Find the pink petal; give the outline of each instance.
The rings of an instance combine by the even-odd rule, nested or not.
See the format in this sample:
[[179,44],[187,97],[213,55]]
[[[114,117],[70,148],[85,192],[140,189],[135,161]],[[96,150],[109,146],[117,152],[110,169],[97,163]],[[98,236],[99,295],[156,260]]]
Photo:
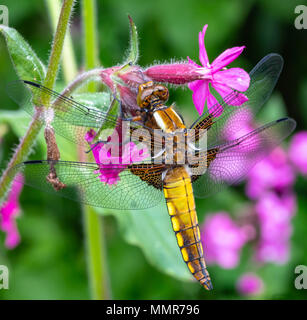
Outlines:
[[212,71],[213,73],[225,67],[233,61],[241,54],[245,47],[246,46],[241,46],[243,47],[234,47],[226,50],[215,59],[212,64]]
[[203,80],[198,80],[193,82],[188,85],[191,90],[193,91],[193,95],[192,96],[194,105],[200,115],[203,113],[204,106],[208,95],[209,90],[208,86],[208,82]]
[[204,39],[205,35],[208,25],[205,25],[203,28],[202,32],[199,32],[199,59],[201,63],[204,67],[209,67],[209,62],[205,47],[204,43]]
[[250,77],[248,73],[242,69],[240,68],[232,68],[230,69],[216,72],[214,75],[213,81],[216,82],[222,83],[233,89],[243,92],[247,90],[249,86],[250,82]]
[[90,129],[85,135],[85,140],[89,143],[93,141],[96,135],[96,132],[92,129]]
[[[212,86],[221,96],[225,102],[229,105],[235,106],[239,106],[248,101],[248,98],[243,94],[234,92],[232,89],[227,86],[226,85],[214,82],[213,81]],[[225,98],[226,96],[226,100]]]
[[14,226],[14,229],[7,233],[7,236],[5,240],[5,246],[9,249],[14,249],[20,242],[20,236],[18,230],[16,226]]
[[212,115],[213,113],[214,117],[218,117],[222,114],[223,110],[222,106],[221,106],[217,100],[210,92],[210,89],[207,100],[207,104],[208,110]]

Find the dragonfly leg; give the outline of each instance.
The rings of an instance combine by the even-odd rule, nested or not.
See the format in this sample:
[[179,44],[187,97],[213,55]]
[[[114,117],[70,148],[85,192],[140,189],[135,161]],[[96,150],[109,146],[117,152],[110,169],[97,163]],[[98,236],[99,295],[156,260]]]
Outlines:
[[105,144],[109,142],[108,141],[100,140],[99,140],[95,142],[88,151],[85,151],[85,153],[91,153],[89,152],[93,151],[93,149],[97,147],[97,145],[101,143]]
[[128,118],[122,118],[123,121],[134,121],[134,122],[138,121],[142,121],[142,117],[139,115],[137,116],[136,116]]

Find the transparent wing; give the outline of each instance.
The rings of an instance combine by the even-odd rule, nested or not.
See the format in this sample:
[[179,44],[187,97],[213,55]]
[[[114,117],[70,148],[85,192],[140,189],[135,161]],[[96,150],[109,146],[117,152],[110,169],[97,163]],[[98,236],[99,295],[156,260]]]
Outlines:
[[296,123],[293,119],[287,118],[283,118],[263,126],[237,139],[227,142],[212,149],[210,161],[207,162],[206,158],[207,152],[203,152],[204,158],[206,162],[207,169],[203,175],[196,175],[192,176],[193,186],[194,193],[196,197],[204,198],[220,191],[227,186],[239,183],[245,177],[255,164],[267,156],[278,145],[295,129]]
[[[18,172],[22,172],[25,177],[26,184],[35,188],[83,203],[95,206],[114,209],[143,209],[155,206],[162,200],[162,192],[158,189],[162,189],[162,181],[156,178],[162,175],[163,167],[157,166],[151,169],[145,168],[148,176],[155,175],[156,186],[155,187],[142,180],[138,175],[142,176],[142,171],[145,165],[139,165],[132,166],[135,174],[131,174],[130,169],[123,170],[119,175],[120,179],[118,183],[114,185],[109,185],[101,182],[99,178],[98,165],[95,163],[90,163],[63,161],[57,161],[40,160],[36,161],[28,161],[15,166],[10,170],[9,174],[14,175]],[[63,189],[56,191],[46,178],[50,171],[51,165],[55,170],[58,178],[65,186]],[[108,175],[108,170],[113,172],[119,167],[113,166],[114,167],[104,168],[104,172]]]
[[[205,129],[207,136],[207,147],[211,148],[215,146],[226,142],[227,138],[224,133],[223,129],[228,121],[228,124],[230,119],[235,119],[231,125],[227,124],[228,130],[238,131],[243,126],[250,122],[250,121],[269,98],[275,86],[281,72],[283,65],[283,60],[281,56],[277,54],[270,54],[265,57],[254,67],[250,73],[250,80],[251,78],[249,89],[243,93],[248,99],[248,101],[237,107],[240,92],[235,90],[222,100],[221,98],[217,99],[219,103],[211,108],[197,119],[191,127],[191,128],[196,129],[196,139],[198,134],[198,129]],[[223,110],[222,114],[218,113],[221,107]]]
[[[85,138],[86,133],[92,129],[99,132],[99,140],[105,141],[112,132],[115,126],[125,125],[126,129],[124,133],[129,137],[131,132],[140,132],[143,136],[142,142],[149,145],[152,143],[150,136],[153,135],[153,130],[137,122],[131,121],[123,121],[116,116],[101,110],[96,106],[88,105],[78,102],[66,95],[62,95],[39,84],[31,81],[22,80],[12,82],[8,84],[7,89],[8,94],[11,98],[31,115],[38,114],[40,120],[45,123],[50,122],[56,133],[77,144],[89,146]],[[41,102],[40,98],[43,94],[50,97],[51,102],[47,105]],[[99,131],[102,126],[105,130]],[[103,108],[108,109],[109,105]]]

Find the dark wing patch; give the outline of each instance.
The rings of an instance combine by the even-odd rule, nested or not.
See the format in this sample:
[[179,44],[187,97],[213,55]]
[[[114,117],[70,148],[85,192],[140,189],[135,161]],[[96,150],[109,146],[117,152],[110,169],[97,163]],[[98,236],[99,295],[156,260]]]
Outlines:
[[164,170],[165,172],[165,165],[155,164],[140,164],[136,165],[132,165],[128,167],[133,174],[137,176],[142,180],[149,184],[149,185],[153,186],[157,189],[162,190],[162,174]]

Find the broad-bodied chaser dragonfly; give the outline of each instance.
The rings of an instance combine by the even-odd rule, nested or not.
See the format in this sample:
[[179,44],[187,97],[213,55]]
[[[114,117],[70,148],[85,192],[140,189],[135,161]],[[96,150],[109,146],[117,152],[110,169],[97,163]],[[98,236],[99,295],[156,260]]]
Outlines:
[[[296,124],[293,119],[283,118],[241,134],[240,129],[255,115],[270,96],[282,69],[283,61],[279,55],[271,54],[261,60],[250,73],[251,80],[249,89],[244,93],[249,100],[238,107],[235,102],[239,92],[234,91],[197,119],[190,128],[193,133],[194,145],[187,141],[188,131],[181,117],[175,110],[173,105],[167,107],[168,89],[162,85],[148,82],[139,86],[137,100],[140,109],[139,116],[134,116],[128,120],[107,114],[96,108],[91,108],[77,102],[70,97],[61,95],[34,82],[24,81],[13,84],[10,90],[11,97],[31,114],[48,124],[50,118],[55,132],[80,145],[89,146],[84,136],[93,130],[100,131],[103,123],[113,128],[124,122],[129,122],[128,137],[141,128],[150,133],[149,138],[139,140],[149,147],[149,157],[141,161],[130,163],[124,166],[117,164],[102,165],[104,172],[118,170],[118,182],[110,185],[99,180],[100,168],[99,160],[91,163],[53,160],[26,161],[12,168],[10,174],[15,175],[17,171],[23,171],[26,177],[26,184],[59,195],[94,206],[117,209],[142,209],[155,206],[164,196],[172,225],[183,259],[192,275],[209,291],[213,288],[205,263],[198,222],[194,197],[206,197],[215,193],[227,186],[240,182],[257,162],[265,157],[294,130]],[[33,107],[32,98],[41,93],[49,95],[52,101],[49,108],[38,106]],[[154,133],[158,130],[167,134],[159,143],[159,147],[156,152],[152,146]],[[56,178],[63,183],[58,188],[47,178],[51,171],[56,173]],[[190,152],[197,156],[198,164],[191,163],[187,160]],[[183,147],[179,144],[174,135],[179,132],[183,134]],[[206,135],[206,147],[201,147],[198,142]],[[91,146],[91,152],[100,144],[99,140]],[[169,145],[173,151],[171,157],[166,153]],[[117,144],[124,145],[124,139]]]

